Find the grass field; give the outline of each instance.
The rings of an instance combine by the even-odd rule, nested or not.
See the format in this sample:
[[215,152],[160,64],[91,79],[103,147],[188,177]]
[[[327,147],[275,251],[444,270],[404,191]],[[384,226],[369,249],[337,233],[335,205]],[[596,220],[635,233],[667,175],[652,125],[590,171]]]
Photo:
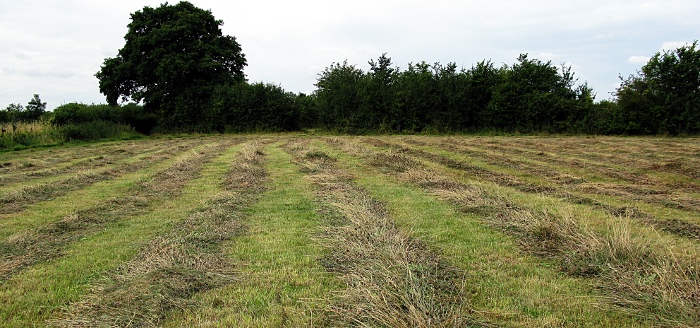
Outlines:
[[71,327],[117,326],[368,327],[691,327],[700,326],[700,138],[392,136],[350,137],[288,135],[230,135],[150,139],[88,144],[0,153],[0,327],[44,326]]

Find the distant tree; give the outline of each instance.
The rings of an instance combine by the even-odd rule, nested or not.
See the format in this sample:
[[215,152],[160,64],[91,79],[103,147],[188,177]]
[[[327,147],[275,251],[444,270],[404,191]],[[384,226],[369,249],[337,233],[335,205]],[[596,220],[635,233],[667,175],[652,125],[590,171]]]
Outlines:
[[342,63],[333,63],[320,74],[316,84],[317,89],[315,93],[318,105],[322,109],[319,113],[319,121],[322,127],[331,129],[352,130],[358,129],[364,123],[357,120],[357,113],[360,107],[362,85],[365,81],[366,74],[360,69],[353,65],[349,65],[346,61]]
[[24,112],[24,107],[20,104],[9,104],[5,110],[6,114],[7,121],[12,124],[12,132],[15,132],[17,128],[17,123],[21,121],[22,120],[22,116]]
[[468,95],[463,111],[464,111],[463,118],[465,127],[473,129],[483,127],[485,122],[491,118],[483,117],[486,110],[494,95],[495,90],[502,82],[503,74],[501,69],[495,67],[491,61],[483,60],[465,72],[469,81],[467,89]]
[[358,119],[363,123],[365,129],[390,129],[391,124],[388,119],[394,104],[394,88],[399,69],[392,67],[391,57],[387,57],[385,53],[380,56],[377,61],[369,60],[370,70],[366,76],[366,83],[362,84],[364,88],[363,93],[362,105],[359,111]]
[[319,115],[316,97],[314,94],[310,95],[307,95],[303,93],[299,93],[294,99],[294,101],[299,112],[299,119],[298,119],[300,128],[314,128],[319,126],[319,121],[318,117]]
[[393,130],[399,132],[420,132],[428,125],[432,124],[433,113],[437,109],[437,97],[438,91],[431,65],[423,61],[418,63],[409,63],[407,70],[400,72],[397,79],[395,107],[390,117]]
[[664,133],[675,134],[700,132],[700,49],[696,40],[692,45],[684,46],[674,50],[656,53],[637,75],[632,75],[622,81],[621,85],[618,89],[616,95],[620,108],[630,120],[630,128],[628,132],[635,133]]
[[510,67],[504,67],[503,81],[496,89],[486,114],[487,124],[494,128],[503,128],[507,130],[538,131],[551,131],[556,132],[564,130],[569,114],[570,107],[576,98],[576,93],[573,86],[576,81],[569,68],[563,67],[561,71],[549,61],[545,62],[535,59],[529,59],[527,54],[520,54],[518,62]]
[[125,39],[126,43],[115,58],[107,58],[96,76],[100,82],[100,90],[106,97],[109,105],[115,105],[121,100],[143,101],[145,110],[159,113],[161,125],[184,128],[191,127],[199,124],[211,97],[217,86],[239,83],[246,80],[242,69],[248,64],[235,37],[223,35],[220,27],[224,22],[215,19],[210,11],[198,8],[188,2],[183,1],[175,5],[164,4],[157,8],[146,7],[132,14]]
[[25,117],[29,120],[38,120],[46,111],[46,107],[47,103],[40,100],[39,94],[34,94],[34,96],[29,102],[25,110]]
[[20,104],[9,104],[5,110],[7,113],[8,120],[11,122],[15,122],[20,121],[25,110],[23,106]]

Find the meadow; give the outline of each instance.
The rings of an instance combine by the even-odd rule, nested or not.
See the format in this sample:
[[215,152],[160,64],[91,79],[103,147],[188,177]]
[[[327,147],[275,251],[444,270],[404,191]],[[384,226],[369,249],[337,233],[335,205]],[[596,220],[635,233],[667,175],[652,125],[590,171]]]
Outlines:
[[316,327],[691,327],[700,325],[700,138],[629,137],[347,136],[270,134],[169,137],[58,146],[0,153],[0,326],[121,327],[163,326]]

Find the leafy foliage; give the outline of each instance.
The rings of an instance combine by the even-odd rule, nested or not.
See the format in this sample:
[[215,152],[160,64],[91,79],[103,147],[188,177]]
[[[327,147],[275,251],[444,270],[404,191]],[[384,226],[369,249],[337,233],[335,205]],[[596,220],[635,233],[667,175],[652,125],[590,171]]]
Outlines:
[[215,19],[211,12],[200,9],[188,2],[181,2],[176,5],[164,4],[157,8],[146,7],[132,14],[125,39],[126,43],[115,58],[106,59],[101,69],[96,75],[100,82],[100,91],[106,96],[109,105],[116,105],[120,99],[125,102],[130,99],[137,102],[144,102],[146,111],[157,113],[161,124],[170,127],[190,127],[196,125],[201,118],[217,86],[239,83],[245,80],[243,69],[246,64],[246,59],[234,37],[223,35],[219,27],[223,22]]
[[700,51],[697,40],[691,45],[681,47],[675,50],[656,53],[636,76],[631,76],[623,80],[621,85],[617,92],[618,101],[622,111],[628,115],[622,120],[627,122],[626,132],[637,133],[664,133],[673,134],[696,133],[700,132]]
[[47,103],[40,100],[39,94],[34,94],[33,98],[29,102],[26,108],[26,117],[30,120],[36,120],[40,118],[46,111],[46,107]]
[[145,112],[143,107],[132,103],[121,106],[99,105],[88,105],[77,103],[70,103],[57,107],[54,111],[53,123],[58,126],[79,125],[87,126],[95,122],[102,122],[96,126],[104,126],[102,123],[130,126],[136,131],[143,134],[148,134],[155,128],[157,117],[155,114]]
[[334,63],[320,74],[316,84],[317,89],[316,94],[319,110],[319,123],[323,128],[331,129],[342,127],[342,129],[354,129],[359,128],[360,122],[356,112],[360,108],[361,100],[362,85],[365,79],[365,73],[353,65],[349,65],[346,61],[342,63]]
[[230,132],[277,131],[292,131],[300,129],[299,120],[299,107],[296,101],[296,95],[287,92],[279,86],[273,84],[257,83],[242,83],[231,86],[220,87],[214,97],[214,102],[212,106],[207,112],[208,117],[203,122],[209,122],[207,126],[202,126],[201,130],[209,131]]
[[9,104],[5,110],[0,110],[0,123],[12,123],[14,124],[18,122],[31,122],[39,120],[46,112],[46,102],[41,102],[39,94],[34,94],[33,98],[28,103],[26,107],[19,104]]
[[571,108],[571,102],[576,99],[576,91],[572,88],[575,81],[569,68],[563,67],[561,72],[549,62],[544,63],[538,60],[527,59],[527,55],[521,55],[513,66],[502,69],[503,75],[503,82],[499,84],[494,93],[494,97],[488,105],[486,110],[487,118],[485,124],[490,127],[498,129],[534,131],[552,131],[559,132],[563,130],[567,119],[567,110]]
[[359,133],[367,131],[390,132],[449,132],[472,131],[484,129],[514,131],[544,131],[559,132],[583,129],[583,121],[593,106],[593,92],[586,84],[575,86],[576,80],[569,67],[559,69],[548,62],[528,59],[526,55],[521,55],[518,63],[510,67],[495,68],[490,61],[482,61],[468,70],[458,70],[455,62],[444,65],[437,63],[431,65],[424,62],[409,65],[405,72],[391,66],[391,59],[384,54],[376,61],[370,60],[370,71],[366,72],[346,63],[334,64],[324,70],[317,82],[318,113],[321,125],[326,128]]

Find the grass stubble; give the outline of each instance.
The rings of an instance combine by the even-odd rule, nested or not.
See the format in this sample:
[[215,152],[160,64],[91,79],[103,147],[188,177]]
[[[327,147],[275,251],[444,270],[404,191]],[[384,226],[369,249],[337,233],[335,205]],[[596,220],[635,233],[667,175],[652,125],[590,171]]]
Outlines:
[[[370,164],[388,174],[396,176],[401,180],[415,184],[455,204],[465,213],[479,213],[486,223],[516,238],[525,251],[556,262],[561,270],[574,276],[590,277],[611,303],[619,306],[621,310],[667,326],[696,326],[700,324],[700,260],[693,251],[681,249],[667,238],[649,238],[633,226],[635,221],[622,214],[610,215],[602,232],[589,224],[596,207],[586,210],[553,202],[552,206],[543,208],[529,207],[512,201],[510,197],[470,184],[463,183],[426,167],[423,163],[400,152],[372,150],[340,139],[330,139],[330,143],[351,154],[362,157]],[[477,175],[482,178],[490,173]]]
[[0,215],[15,213],[21,211],[31,204],[35,204],[39,202],[54,199],[73,191],[79,190],[102,181],[106,181],[114,179],[129,173],[135,172],[143,169],[152,163],[173,157],[184,147],[187,147],[191,145],[178,145],[144,156],[139,156],[136,158],[130,158],[126,161],[120,161],[101,169],[95,169],[80,171],[58,180],[45,183],[33,183],[19,187],[13,188],[16,190],[0,195]]
[[[243,303],[268,300],[245,293],[264,290],[266,283],[283,286],[270,288],[275,294],[274,320],[266,321],[268,326],[292,326],[296,325],[421,327],[490,326],[492,317],[497,324],[530,326],[534,323],[573,324],[570,320],[522,320],[508,314],[492,314],[471,304],[475,289],[466,285],[464,267],[443,256],[414,233],[398,228],[387,206],[358,185],[353,174],[309,139],[290,139],[284,147],[313,186],[323,229],[310,240],[324,247],[323,256],[304,262],[295,277],[254,278],[276,272],[291,272],[287,262],[275,261],[269,266],[238,263],[226,249],[242,236],[274,238],[267,224],[258,226],[267,216],[249,222],[251,205],[268,196],[269,174],[265,168],[263,145],[250,141],[238,151],[234,162],[231,148],[219,160],[231,165],[224,178],[203,204],[187,213],[178,213],[171,226],[143,243],[130,259],[92,281],[90,290],[78,302],[64,303],[64,311],[47,315],[52,308],[31,310],[27,315],[54,318],[44,324],[67,327],[187,325],[208,326],[237,322],[241,326],[257,326],[269,305],[244,305],[251,317],[243,320],[220,317]],[[452,204],[463,213],[480,218],[486,225],[511,237],[525,253],[536,256],[567,275],[590,282],[601,296],[590,306],[610,308],[658,326],[700,326],[700,267],[695,236],[687,222],[676,223],[678,232],[659,224],[673,220],[655,218],[633,208],[611,206],[567,192],[563,187],[521,181],[511,176],[420,149],[429,143],[417,138],[398,147],[392,138],[326,138],[322,142],[356,158],[373,170],[414,186]],[[19,286],[22,273],[38,264],[48,264],[64,255],[68,248],[123,220],[161,212],[156,208],[161,201],[177,196],[199,173],[201,167],[228,146],[195,150],[179,158],[174,166],[135,183],[126,194],[74,212],[57,221],[11,235],[0,242],[0,288]],[[327,296],[318,296],[335,285],[303,270],[313,270],[319,263],[346,285]],[[693,176],[687,165],[666,165],[663,170]],[[247,292],[225,294],[240,285],[258,282]],[[262,256],[281,254],[279,250],[261,248]],[[7,309],[20,303],[7,299],[1,301]],[[293,251],[309,254],[319,254],[302,247]],[[251,298],[231,300],[219,298],[226,295]],[[76,172],[67,163],[63,173]],[[681,186],[692,189],[693,183],[685,181]],[[314,299],[297,299],[302,295],[313,295]],[[651,155],[642,154],[643,160],[651,162]],[[160,155],[175,156],[175,149]],[[22,167],[28,178],[32,168]],[[51,174],[39,167],[40,176]],[[309,238],[306,227],[300,238]],[[687,237],[679,239],[664,232]],[[627,152],[628,159],[639,155]],[[269,215],[281,215],[276,209]]]
[[342,282],[324,268],[317,259],[325,254],[326,250],[320,246],[315,237],[319,233],[323,221],[317,210],[313,195],[313,186],[306,180],[292,161],[292,157],[281,148],[284,141],[273,142],[263,148],[266,158],[267,179],[257,201],[245,211],[245,232],[226,244],[227,253],[236,269],[236,283],[199,294],[196,298],[202,305],[171,317],[164,326],[289,327],[324,327],[330,325],[327,306],[335,296],[334,291],[342,289]]
[[185,183],[197,175],[203,163],[209,160],[216,149],[203,149],[186,155],[171,167],[148,178],[137,182],[125,196],[112,199],[96,206],[72,213],[58,221],[50,223],[42,227],[12,236],[6,240],[0,241],[0,281],[4,281],[20,270],[35,263],[42,262],[62,256],[62,250],[72,243],[98,231],[106,225],[127,218],[141,215],[154,210],[149,205],[160,200],[177,196]]
[[27,184],[37,180],[45,180],[79,172],[113,165],[121,161],[130,162],[133,157],[144,156],[182,146],[182,143],[175,143],[169,139],[145,139],[140,141],[99,143],[81,146],[77,146],[39,150],[35,150],[31,153],[19,153],[15,156],[0,155],[0,189],[14,189],[14,184]]
[[[555,184],[548,183],[524,181],[517,177],[507,173],[501,172],[432,152],[417,148],[413,148],[376,138],[369,138],[362,141],[375,147],[388,148],[398,153],[420,158],[443,165],[449,168],[465,172],[482,180],[492,182],[503,187],[513,188],[522,192],[560,198],[572,204],[584,204],[604,211],[614,216],[620,216],[632,219],[660,230],[683,237],[695,239],[700,239],[700,224],[677,218],[660,218],[631,205],[617,205],[571,191],[566,186],[562,187]],[[688,200],[683,205],[679,205],[680,201],[672,202],[665,200],[657,202],[675,209],[680,207],[686,210],[691,216],[699,212],[695,210],[697,200],[687,196]],[[456,141],[449,144],[441,142],[440,146],[456,152],[461,151],[454,145],[460,143]],[[584,188],[574,187],[578,191],[598,192],[598,189],[585,187]],[[492,165],[498,166],[498,160],[491,158],[486,161]],[[622,203],[630,203],[631,199],[622,197]],[[567,175],[572,181],[581,179]],[[518,167],[525,172],[530,172],[528,168]],[[410,143],[424,144],[411,139]],[[561,174],[557,173],[557,180],[561,181]]]
[[174,312],[198,306],[192,298],[195,294],[230,284],[237,280],[235,271],[230,260],[222,249],[222,245],[246,229],[242,223],[243,211],[263,189],[266,173],[262,167],[263,155],[257,142],[248,142],[239,149],[234,163],[225,163],[231,166],[220,185],[221,190],[202,206],[174,224],[171,230],[159,235],[142,248],[134,258],[118,268],[104,278],[83,301],[71,305],[61,319],[51,321],[54,325],[66,327],[118,326],[125,327],[154,326],[163,324],[168,315]]
[[483,326],[484,322],[479,322],[472,317],[467,294],[463,290],[461,273],[438,254],[432,251],[423,243],[397,228],[383,204],[373,199],[363,190],[352,183],[353,178],[337,166],[332,159],[322,151],[310,149],[304,141],[289,145],[288,149],[317,188],[317,194],[322,212],[329,224],[318,240],[331,252],[321,260],[329,271],[338,273],[346,285],[346,289],[339,291],[338,300],[329,307],[333,326],[438,327]]
[[[180,154],[172,161],[158,165],[159,169],[145,177],[132,183],[129,193],[105,200],[85,209],[43,226],[16,233],[3,241],[4,253],[2,259],[3,280],[0,286],[0,316],[8,326],[26,326],[41,325],[43,321],[53,317],[60,308],[78,300],[87,291],[92,283],[135,253],[135,247],[144,243],[180,214],[173,211],[185,211],[197,197],[181,198],[182,187],[191,185],[200,174],[203,166],[218,152],[227,146],[210,140],[201,146],[187,149]],[[32,253],[16,245],[26,245]],[[174,207],[176,201],[179,207]]]

